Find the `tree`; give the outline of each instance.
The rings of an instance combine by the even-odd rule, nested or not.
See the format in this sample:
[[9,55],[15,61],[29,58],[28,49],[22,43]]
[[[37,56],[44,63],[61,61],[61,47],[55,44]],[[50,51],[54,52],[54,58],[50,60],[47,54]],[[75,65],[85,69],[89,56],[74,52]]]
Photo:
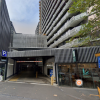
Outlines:
[[88,23],[82,25],[82,27],[80,31],[69,40],[71,41],[77,37],[81,38],[81,40],[83,36],[84,37],[90,36],[91,37],[87,39],[89,40],[85,39],[87,40],[84,39],[84,41],[88,41],[86,42],[88,43],[94,40],[98,40],[96,39],[100,37],[99,31],[100,33],[100,0],[73,0],[73,3],[69,9],[69,13],[81,12],[79,13],[87,12],[88,14],[88,16],[84,18],[87,19],[88,17],[88,20],[89,18]]

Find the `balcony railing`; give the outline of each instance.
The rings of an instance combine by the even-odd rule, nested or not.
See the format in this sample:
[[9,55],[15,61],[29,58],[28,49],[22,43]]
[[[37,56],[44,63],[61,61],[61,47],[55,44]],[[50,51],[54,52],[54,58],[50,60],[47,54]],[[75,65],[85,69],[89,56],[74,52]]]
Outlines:
[[[58,0],[58,2],[56,4],[52,12],[51,12],[52,8],[51,7],[49,12],[50,14],[48,14],[47,18],[49,19],[46,21],[45,26],[46,27],[48,22],[51,23],[51,21],[49,22],[50,19],[52,14],[53,15],[54,11],[56,8],[59,2],[60,2],[60,0]],[[52,7],[53,7],[56,1],[56,0],[53,2],[53,6]],[[51,12],[51,13],[50,12]],[[49,16],[50,15],[50,16]],[[53,19],[53,18],[52,19]]]
[[[80,41],[79,39],[75,39],[71,42],[65,44],[65,45],[59,47],[62,48],[68,48],[77,46],[82,45],[83,45],[83,43],[84,39],[89,38],[89,37],[90,36],[86,37]],[[97,39],[95,40],[90,40],[93,41],[97,41]]]
[[[65,4],[68,5],[70,5],[72,2],[72,0],[70,0]],[[60,7],[59,7],[54,15],[54,17],[56,16],[56,12],[57,14],[60,9]],[[51,17],[52,16],[50,16],[47,21],[47,24],[48,22]],[[65,1],[64,0],[60,6],[62,6]],[[61,14],[62,16],[63,12],[62,10],[60,14]],[[52,20],[51,20],[49,23],[52,23]],[[67,9],[65,6],[64,10]],[[46,28],[46,23],[45,26]],[[68,7],[70,6],[66,6]],[[52,18],[53,20],[54,18]],[[59,3],[59,2],[58,1],[58,3]],[[48,15],[49,15],[49,14],[48,13]],[[52,15],[52,14],[51,13],[51,15]],[[60,19],[60,16],[59,17]],[[56,23],[56,22],[55,21],[55,23]],[[48,25],[48,27],[49,27],[49,26]],[[44,32],[45,32],[45,31],[44,30]],[[48,33],[47,32],[47,34],[48,34]]]
[[68,48],[72,47],[76,45],[79,45],[78,40],[79,39],[74,39],[72,42],[68,43],[65,44],[65,45],[58,47],[61,48]]
[[[74,29],[67,31],[65,35],[61,36],[56,42],[55,41],[53,45],[52,43],[52,47],[55,47],[56,46],[67,39],[73,36],[79,32],[82,26],[77,26],[79,27],[75,27]],[[49,43],[48,41],[48,46],[52,41],[51,39]],[[54,39],[54,38],[53,37],[53,39]]]
[[[65,24],[61,29],[61,31],[62,29],[61,34],[65,31],[70,27],[74,27],[78,24],[83,20],[86,15],[87,17],[87,13],[85,12],[86,13],[82,13],[76,16],[74,16],[69,20],[65,23]],[[52,34],[53,36],[53,32],[57,31],[57,30],[60,26],[61,25],[62,25],[64,19],[66,18],[67,20],[67,16],[68,14],[70,17],[70,14],[68,13],[65,15],[66,17],[63,17],[62,19],[58,24],[49,35],[47,38],[48,40]]]
[[[61,10],[61,14],[60,12],[61,16],[65,10],[69,8],[69,6],[72,2],[72,0],[69,0],[66,4],[62,11]],[[54,16],[54,18],[52,18],[53,20],[60,9],[60,7],[59,7],[55,13]],[[65,1],[63,1],[60,6],[61,6],[62,6]],[[51,21],[48,23],[52,23],[52,19]],[[47,23],[49,21],[49,17],[48,19]],[[60,16],[59,14],[59,19],[60,17]],[[58,3],[59,3],[59,2],[58,1]],[[51,16],[50,17],[51,19]],[[46,26],[46,25],[45,24],[45,26]],[[48,25],[48,27],[49,27],[49,26]],[[48,34],[48,33],[47,32],[47,34]]]

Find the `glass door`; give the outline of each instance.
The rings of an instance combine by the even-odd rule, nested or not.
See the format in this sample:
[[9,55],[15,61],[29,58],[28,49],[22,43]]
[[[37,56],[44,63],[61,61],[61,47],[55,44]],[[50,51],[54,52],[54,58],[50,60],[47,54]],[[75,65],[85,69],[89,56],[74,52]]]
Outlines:
[[59,85],[64,85],[71,86],[71,79],[70,66],[68,65],[59,65],[58,68],[58,73],[59,81]]
[[92,68],[92,74],[94,86],[94,88],[100,87],[100,69],[96,68]]

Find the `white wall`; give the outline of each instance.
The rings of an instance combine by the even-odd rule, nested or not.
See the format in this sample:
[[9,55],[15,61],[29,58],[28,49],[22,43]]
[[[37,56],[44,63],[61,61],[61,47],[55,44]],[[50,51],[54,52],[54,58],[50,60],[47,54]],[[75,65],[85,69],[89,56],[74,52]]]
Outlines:
[[[53,67],[53,74],[55,78],[55,61],[54,57],[49,59],[48,59],[45,64],[44,67],[44,74],[47,75],[47,69]],[[47,65],[51,65],[52,66],[47,66]]]
[[7,77],[11,76],[12,74],[13,76],[13,72],[14,60],[9,58],[8,60],[7,71]]

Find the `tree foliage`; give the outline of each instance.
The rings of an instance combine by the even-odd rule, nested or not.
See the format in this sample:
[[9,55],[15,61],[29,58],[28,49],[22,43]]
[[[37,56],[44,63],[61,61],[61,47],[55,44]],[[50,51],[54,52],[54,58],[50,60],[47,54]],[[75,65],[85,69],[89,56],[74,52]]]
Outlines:
[[87,18],[86,16],[86,20],[88,17],[88,23],[82,25],[82,27],[80,31],[70,39],[71,42],[74,38],[79,37],[83,37],[90,36],[91,38],[87,41],[90,41],[90,39],[95,39],[99,37],[98,33],[99,35],[100,33],[99,34],[100,30],[100,0],[73,0],[73,3],[69,9],[69,13],[81,12],[79,13],[87,12],[88,16]]

